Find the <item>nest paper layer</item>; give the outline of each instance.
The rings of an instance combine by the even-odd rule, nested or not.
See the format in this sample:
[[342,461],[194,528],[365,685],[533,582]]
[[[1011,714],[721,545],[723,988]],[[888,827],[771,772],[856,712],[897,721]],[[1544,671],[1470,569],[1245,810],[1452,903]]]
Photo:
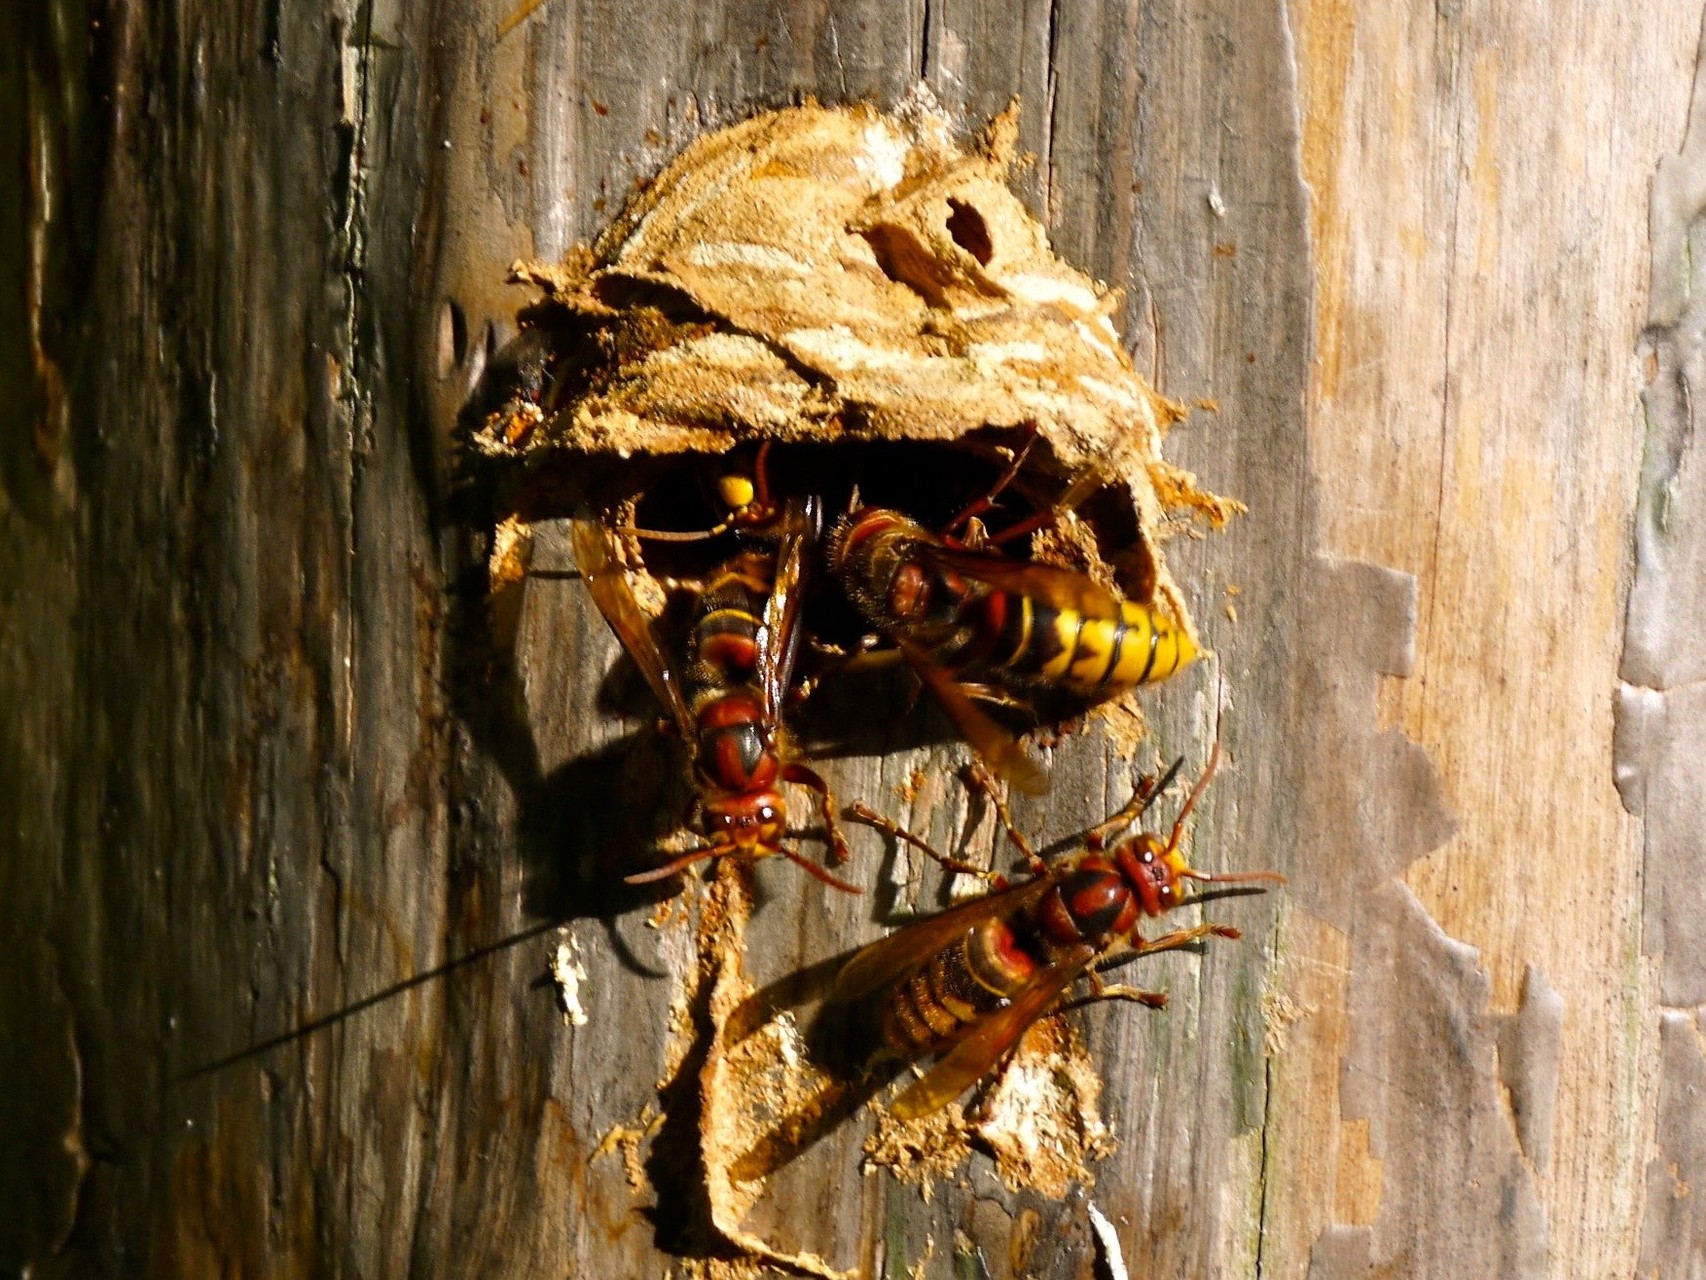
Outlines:
[[[518,398],[473,433],[477,451],[547,469],[567,458],[723,452],[742,441],[961,440],[973,432],[1034,426],[1045,445],[1033,464],[1067,479],[1093,464],[1130,497],[1145,558],[1153,562],[1164,510],[1184,510],[1221,523],[1237,506],[1206,492],[1160,457],[1161,431],[1183,412],[1138,376],[1110,317],[1117,295],[1053,254],[1042,227],[1007,186],[1016,133],[1016,107],[994,120],[976,148],[960,148],[943,119],[923,106],[899,117],[865,106],[834,108],[807,105],[762,115],[696,140],[594,242],[560,265],[517,264],[514,278],[541,290],[521,318],[545,351],[546,368],[534,397]],[[1184,602],[1162,567],[1152,588],[1189,628]],[[534,497],[523,519],[552,513]]]
[[[556,267],[518,266],[517,275],[545,291],[528,320],[571,336],[548,421],[523,448],[626,452],[720,451],[741,439],[869,438],[954,440],[975,429],[1037,423],[1068,471],[1096,461],[1123,475],[1142,471],[1159,456],[1160,427],[1179,413],[1137,376],[1110,317],[1116,295],[1053,255],[1044,231],[1007,186],[1016,122],[1012,111],[994,121],[981,148],[962,152],[939,119],[922,110],[903,120],[864,106],[834,109],[808,105],[762,115],[694,142],[577,260]],[[511,447],[487,434],[489,447]]]

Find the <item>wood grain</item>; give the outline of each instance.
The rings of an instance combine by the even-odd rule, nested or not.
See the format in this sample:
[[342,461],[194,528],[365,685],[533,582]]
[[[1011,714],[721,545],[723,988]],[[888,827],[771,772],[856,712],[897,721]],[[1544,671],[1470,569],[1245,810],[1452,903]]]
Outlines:
[[[707,1255],[691,1127],[692,903],[665,912],[616,876],[673,809],[654,781],[677,767],[640,712],[612,715],[600,687],[615,647],[575,583],[529,581],[509,653],[493,644],[479,590],[489,511],[458,471],[454,424],[513,322],[508,262],[562,254],[700,131],[803,94],[895,105],[921,81],[973,128],[1018,92],[1034,168],[1018,182],[1066,258],[1127,291],[1120,319],[1142,367],[1170,395],[1214,400],[1169,437],[1169,455],[1252,509],[1228,533],[1168,550],[1219,658],[1152,698],[1158,752],[1202,757],[1218,724],[1232,758],[1193,835],[1202,865],[1287,870],[1285,894],[1219,905],[1248,941],[1162,959],[1144,977],[1175,997],[1163,1016],[1112,1006],[1080,1015],[1119,1144],[1090,1189],[1059,1202],[1003,1188],[982,1156],[932,1195],[860,1169],[861,1115],[790,1164],[746,1225],[765,1240],[868,1275],[1089,1276],[1095,1256],[1087,1199],[1109,1218],[1132,1275],[1706,1275],[1696,1188],[1706,1155],[1687,1102],[1699,1077],[1700,784],[1698,468],[1691,467],[1697,285],[1689,242],[1706,189],[1695,93],[1699,5],[1244,3],[546,1],[506,31],[511,2],[50,4],[0,17],[0,146],[23,183],[0,194],[5,428],[0,434],[0,909],[14,960],[0,974],[0,1204],[0,1264],[38,1274],[734,1275],[736,1260]],[[935,878],[864,837],[854,865],[880,892],[835,899],[785,865],[761,867],[747,947],[755,980],[775,982],[878,935],[896,909],[939,901]],[[952,749],[828,761],[836,786],[975,854],[993,835],[946,772]],[[1090,735],[1056,752],[1054,793],[1019,814],[1046,841],[1122,802],[1130,767]],[[561,936],[552,930],[402,989],[407,978],[563,916],[581,955],[586,1026],[567,1026],[545,974]],[[633,1179],[621,1140],[659,1115]],[[338,1021],[230,1059],[385,991]]]
[[1536,965],[1563,998],[1555,1144],[1549,1164],[1526,1152],[1553,1235],[1550,1266],[1556,1275],[1628,1274],[1643,1136],[1650,1121],[1651,998],[1631,960],[1639,933],[1640,840],[1610,787],[1611,700],[1621,641],[1620,602],[1629,585],[1629,527],[1641,432],[1632,424],[1631,373],[1647,256],[1646,184],[1686,118],[1699,6],[1660,6],[1634,22],[1570,7],[1523,11],[1467,4],[1446,20],[1418,7],[1369,20],[1333,4],[1296,5],[1316,261],[1318,353],[1310,384],[1310,428],[1323,486],[1325,548],[1415,572],[1420,592],[1415,675],[1384,700],[1394,721],[1435,760],[1459,828],[1453,838],[1404,877],[1446,932],[1479,948],[1495,1015],[1517,1011],[1525,970]]

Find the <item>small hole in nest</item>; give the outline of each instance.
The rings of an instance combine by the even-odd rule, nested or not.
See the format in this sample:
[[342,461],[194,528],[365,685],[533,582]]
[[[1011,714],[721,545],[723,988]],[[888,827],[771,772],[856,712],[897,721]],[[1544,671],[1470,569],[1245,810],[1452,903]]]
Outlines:
[[447,377],[464,362],[467,354],[467,321],[462,309],[454,299],[446,298],[440,312],[437,340],[437,371],[440,378]]
[[949,197],[948,203],[952,211],[946,222],[947,230],[956,244],[974,257],[982,265],[987,266],[993,255],[993,245],[987,224],[981,214],[971,204]]

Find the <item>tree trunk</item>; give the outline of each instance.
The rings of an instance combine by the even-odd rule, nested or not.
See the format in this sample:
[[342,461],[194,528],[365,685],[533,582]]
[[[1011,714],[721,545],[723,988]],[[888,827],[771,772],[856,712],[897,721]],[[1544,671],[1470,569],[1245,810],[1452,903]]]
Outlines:
[[[692,136],[798,96],[896,105],[922,81],[969,128],[1021,96],[1022,190],[1065,258],[1126,292],[1117,318],[1151,381],[1201,410],[1169,437],[1169,457],[1250,506],[1226,534],[1169,544],[1169,561],[1218,657],[1149,698],[1159,749],[1201,761],[1218,722],[1232,764],[1204,801],[1192,843],[1201,865],[1287,871],[1284,892],[1220,905],[1246,941],[1154,960],[1143,981],[1173,993],[1165,1014],[1106,1004],[1073,1015],[1101,1069],[1117,1150],[1064,1200],[1004,1187],[981,1154],[932,1193],[862,1168],[863,1112],[813,1146],[749,1217],[753,1236],[864,1275],[1081,1277],[1114,1247],[1133,1276],[1706,1276],[1702,1033],[1705,493],[1690,459],[1704,269],[1689,249],[1706,188],[1706,140],[1690,136],[1698,5],[1501,4],[764,0],[267,4],[46,0],[0,19],[5,275],[0,453],[0,912],[14,959],[1,976],[0,1265],[32,1274],[663,1275],[738,1271],[698,1229],[683,984],[696,964],[690,916],[621,890],[615,782],[655,763],[595,698],[614,646],[578,584],[528,581],[511,656],[493,652],[481,591],[490,519],[458,485],[455,421],[524,299],[501,282],[512,258],[561,258]],[[773,859],[745,940],[753,981],[775,982],[880,934],[887,895],[837,896]],[[1044,842],[1079,829],[1125,799],[1129,767],[1094,733],[1057,751],[1052,794],[1018,816]],[[933,788],[901,816],[950,841],[965,817],[941,747],[824,763],[841,794],[885,806],[915,768]],[[547,971],[572,943],[586,1025],[567,1023]],[[874,883],[898,873],[863,836],[851,868]]]

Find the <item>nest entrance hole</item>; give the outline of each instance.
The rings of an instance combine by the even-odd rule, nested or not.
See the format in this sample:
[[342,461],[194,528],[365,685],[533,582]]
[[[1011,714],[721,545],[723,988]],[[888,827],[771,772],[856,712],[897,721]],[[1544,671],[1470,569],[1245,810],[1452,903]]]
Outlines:
[[[987,430],[953,443],[917,441],[775,444],[768,453],[766,471],[773,498],[812,493],[821,497],[827,525],[858,504],[896,508],[932,532],[944,531],[960,512],[990,493],[1028,437],[1026,432],[1009,430]],[[630,471],[625,492],[604,495],[609,506],[632,499],[635,524],[651,530],[690,532],[713,528],[725,514],[718,495],[718,479],[731,472],[751,474],[758,447],[748,443],[723,456],[683,454],[650,460],[640,472]],[[1051,507],[1066,493],[1076,476],[1065,473],[1039,438],[1017,474],[981,519],[992,536]],[[1099,550],[1120,554],[1143,543],[1135,514],[1124,491],[1111,485],[1095,490],[1076,509],[1093,531]],[[694,577],[727,557],[733,539],[726,536],[699,542],[648,541],[644,546],[649,569],[673,577]],[[1023,540],[1009,552],[1024,555]]]

